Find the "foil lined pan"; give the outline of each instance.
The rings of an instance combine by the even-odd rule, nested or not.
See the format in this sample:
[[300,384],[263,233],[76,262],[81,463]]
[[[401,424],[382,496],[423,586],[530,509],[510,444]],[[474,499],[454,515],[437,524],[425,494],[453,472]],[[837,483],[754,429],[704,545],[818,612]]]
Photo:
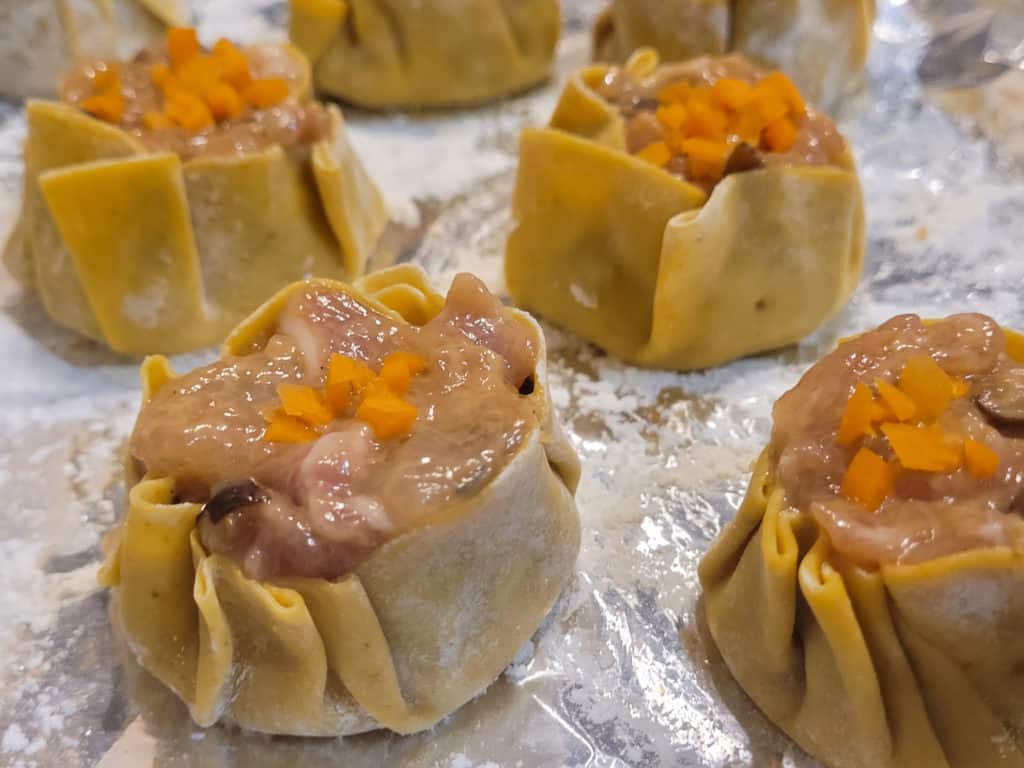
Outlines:
[[[684,375],[634,370],[548,325],[553,396],[585,465],[578,499],[585,530],[577,577],[539,632],[491,688],[429,733],[406,738],[380,733],[339,740],[269,738],[222,727],[198,730],[176,699],[126,658],[106,622],[106,596],[95,583],[100,537],[118,516],[124,498],[119,457],[138,406],[137,366],[51,325],[34,297],[0,274],[0,342],[6,368],[0,380],[0,484],[4,501],[0,519],[0,681],[0,766],[42,766],[442,766],[457,768],[504,766],[814,766],[761,716],[729,677],[703,625],[695,565],[743,495],[751,463],[769,433],[771,403],[841,336],[866,329],[902,311],[934,316],[983,310],[1007,325],[1024,329],[1020,287],[1024,282],[1024,179],[1003,144],[976,135],[972,123],[952,118],[920,87],[919,72],[926,58],[944,71],[972,70],[974,54],[936,31],[935,2],[882,0],[865,92],[847,104],[840,123],[856,150],[867,198],[869,241],[865,279],[843,314],[798,346],[702,373]],[[424,265],[443,287],[457,270],[474,271],[501,291],[501,254],[508,231],[518,129],[547,119],[565,74],[588,59],[588,31],[602,0],[565,0],[566,31],[552,85],[516,100],[469,112],[402,116],[348,115],[354,142],[388,197],[394,219],[378,261],[413,260]],[[286,13],[281,2],[209,0],[197,4],[203,32],[249,39],[278,36]],[[0,233],[16,213],[24,120],[19,106],[0,104]],[[1009,141],[1024,140],[1019,104],[998,102],[994,106],[1011,116]],[[174,361],[182,370],[213,358],[209,351]],[[957,10],[992,12],[962,0]]]

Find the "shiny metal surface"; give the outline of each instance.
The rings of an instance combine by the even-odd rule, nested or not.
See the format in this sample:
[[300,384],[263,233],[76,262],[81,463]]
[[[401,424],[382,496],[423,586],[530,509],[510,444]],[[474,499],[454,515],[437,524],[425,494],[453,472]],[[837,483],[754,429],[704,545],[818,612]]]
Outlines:
[[[699,558],[742,497],[749,467],[769,433],[771,402],[837,339],[907,310],[931,316],[974,310],[990,313],[1004,324],[1023,328],[1024,178],[996,145],[975,136],[922,97],[916,72],[933,27],[907,2],[881,2],[866,92],[849,103],[840,123],[856,148],[866,194],[870,239],[864,281],[843,314],[797,347],[705,372],[685,375],[634,370],[548,325],[554,398],[585,465],[579,500],[585,531],[578,576],[545,625],[496,684],[431,732],[406,739],[381,733],[342,740],[271,739],[226,728],[197,729],[176,699],[120,655],[105,616],[107,598],[94,582],[101,537],[124,503],[119,454],[138,405],[137,366],[50,325],[35,298],[0,275],[0,344],[5,368],[0,380],[0,490],[0,766],[35,766],[409,766],[808,766],[813,765],[757,712],[728,676],[702,624],[695,570]],[[348,115],[355,143],[384,190],[395,217],[381,260],[412,259],[425,265],[443,286],[455,271],[472,270],[500,290],[502,244],[509,225],[517,129],[546,120],[564,74],[587,60],[587,32],[600,0],[565,0],[567,28],[554,84],[511,102],[471,112],[409,116]],[[258,38],[284,19],[281,3],[209,0],[200,4],[204,32]],[[17,106],[0,106],[0,232],[13,218],[20,183],[18,147],[25,126]],[[212,358],[205,352],[175,361],[180,370]]]

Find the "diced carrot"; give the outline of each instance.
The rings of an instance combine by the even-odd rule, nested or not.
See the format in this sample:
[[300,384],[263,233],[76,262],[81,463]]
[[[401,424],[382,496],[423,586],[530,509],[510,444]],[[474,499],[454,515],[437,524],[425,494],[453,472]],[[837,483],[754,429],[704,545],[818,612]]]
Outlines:
[[392,395],[374,394],[365,398],[356,412],[356,417],[364,421],[370,425],[378,440],[385,440],[406,435],[412,428],[418,415],[417,408],[399,397]]
[[159,130],[168,128],[173,125],[171,121],[167,116],[160,112],[152,111],[148,111],[144,113],[142,118],[144,126],[149,130]]
[[876,412],[874,408],[874,397],[869,387],[865,384],[858,383],[848,401],[842,417],[836,440],[838,444],[848,446],[865,436],[871,436],[875,434],[872,424],[872,420]]
[[681,147],[683,152],[687,155],[691,174],[699,178],[716,180],[721,177],[726,162],[733,148],[724,141],[715,141],[702,138],[690,138],[682,142]]
[[427,368],[427,361],[422,357],[413,353],[405,352],[395,352],[388,355],[383,362],[379,376],[380,380],[395,394],[404,395],[410,387],[412,376],[424,372]]
[[894,487],[896,476],[896,468],[866,446],[862,446],[848,467],[841,484],[841,493],[848,499],[860,504],[873,511],[878,508]]
[[968,381],[960,378],[953,378],[953,389],[952,393],[954,399],[959,399],[966,396],[970,391],[970,385]]
[[985,479],[993,476],[998,468],[1000,461],[998,453],[982,442],[972,439],[967,439],[964,443],[965,464],[970,474],[977,479]]
[[918,411],[918,418],[926,422],[933,421],[947,408],[954,395],[954,384],[951,378],[930,356],[921,354],[909,358],[901,372],[898,384],[899,389],[912,399]]
[[923,426],[890,423],[880,426],[901,465],[905,469],[944,473],[953,472],[961,468],[964,462],[964,451],[962,443],[935,425]]
[[742,109],[749,105],[753,97],[753,87],[747,82],[737,78],[725,77],[718,80],[712,87],[712,101],[721,108],[735,111]]
[[120,68],[115,64],[106,67],[97,69],[94,74],[93,83],[94,91],[100,92],[116,90],[121,91],[121,83]]
[[297,418],[285,415],[277,415],[268,425],[263,436],[264,442],[291,443],[303,443],[315,440],[319,437],[319,433],[302,421]]
[[218,83],[208,90],[205,95],[205,100],[216,120],[221,121],[238,117],[244,112],[244,103],[235,89],[227,83]]
[[683,150],[689,157],[702,163],[715,164],[724,164],[733,148],[723,141],[716,141],[700,138],[692,138],[683,142]]
[[243,90],[242,95],[243,99],[252,106],[258,109],[265,109],[276,105],[287,99],[290,93],[287,81],[281,78],[264,78],[254,80]]
[[731,116],[728,130],[730,134],[735,135],[738,139],[756,147],[760,144],[762,131],[765,124],[759,113],[756,109],[745,109],[735,113]]
[[797,128],[788,118],[782,118],[768,124],[764,129],[762,133],[763,142],[770,151],[782,153],[788,151],[794,145],[798,132]]
[[195,28],[171,27],[167,33],[167,47],[172,66],[176,69],[200,52],[200,46]]
[[760,81],[768,83],[774,92],[782,97],[786,104],[790,113],[795,116],[802,116],[806,114],[806,105],[798,88],[787,75],[780,71],[773,71]]
[[681,129],[686,119],[687,112],[685,107],[677,102],[669,105],[661,106],[656,110],[656,117],[662,125],[672,131],[677,131]]
[[340,414],[346,411],[360,397],[375,377],[374,373],[364,362],[338,354],[333,354],[329,362],[327,379],[325,387],[325,399],[335,413]]
[[689,100],[693,87],[686,81],[677,81],[666,86],[659,91],[657,95],[657,99],[660,104],[669,104],[678,103],[682,104]]
[[687,106],[687,110],[683,128],[688,137],[699,137],[714,140],[725,140],[729,123],[728,116],[720,110],[695,99],[691,99]]
[[169,89],[176,85],[176,80],[168,65],[161,63],[156,63],[150,69],[150,76],[151,82],[159,87],[166,94]]
[[249,62],[245,54],[227,39],[222,38],[214,45],[213,54],[220,68],[222,78],[235,89],[240,91],[250,85],[253,79],[251,73]]
[[112,123],[117,123],[121,121],[124,115],[125,103],[123,95],[120,90],[109,90],[99,94],[83,99],[81,103],[82,109],[100,119]]
[[214,62],[207,56],[198,56],[189,60],[175,70],[174,74],[177,84],[200,96],[220,83],[218,70]]
[[915,416],[917,409],[912,399],[894,385],[883,379],[877,379],[875,384],[876,389],[896,420],[904,422],[909,421]]
[[310,426],[319,426],[330,423],[336,417],[325,401],[321,393],[308,386],[292,384],[281,384],[276,388],[285,414],[299,419]]
[[652,164],[658,167],[664,167],[672,157],[673,153],[664,141],[650,143],[636,154],[639,159]]
[[205,102],[198,96],[188,91],[181,90],[171,93],[167,98],[165,113],[171,122],[187,131],[196,132],[214,125],[214,118]]
[[762,80],[755,87],[751,103],[767,126],[787,116],[789,108],[783,96],[770,86],[766,81]]

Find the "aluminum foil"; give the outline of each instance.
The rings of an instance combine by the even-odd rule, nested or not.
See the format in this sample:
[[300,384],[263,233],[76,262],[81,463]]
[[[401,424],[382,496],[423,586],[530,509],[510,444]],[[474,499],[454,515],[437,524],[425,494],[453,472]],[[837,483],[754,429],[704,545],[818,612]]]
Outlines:
[[[548,325],[554,398],[585,466],[578,499],[585,532],[577,576],[539,632],[490,689],[428,733],[406,738],[381,733],[336,740],[269,738],[222,727],[198,729],[174,697],[123,656],[107,624],[105,594],[95,583],[100,537],[118,516],[124,498],[119,457],[139,402],[136,365],[51,325],[34,297],[0,274],[0,345],[5,369],[0,379],[0,491],[0,764],[7,766],[433,766],[808,766],[815,765],[762,717],[728,675],[702,624],[696,563],[742,498],[751,463],[769,434],[771,403],[841,336],[872,327],[895,313],[988,312],[1005,324],[1024,328],[1019,286],[1024,285],[1024,180],[999,143],[992,143],[924,97],[916,74],[926,47],[934,39],[930,2],[881,1],[865,93],[848,104],[840,122],[856,149],[866,194],[870,238],[864,281],[842,315],[801,344],[769,355],[690,375],[637,371]],[[555,82],[537,92],[490,108],[457,113],[386,117],[348,112],[354,142],[387,195],[394,219],[378,261],[411,260],[425,264],[442,286],[459,270],[475,271],[500,291],[502,246],[509,226],[517,130],[546,120],[565,74],[588,59],[587,31],[603,0],[564,0],[566,25]],[[280,2],[208,0],[199,9],[203,32],[246,38],[278,36],[286,13]],[[0,233],[10,224],[17,206],[23,117],[17,105],[0,106]],[[176,360],[180,370],[212,358],[209,352]]]

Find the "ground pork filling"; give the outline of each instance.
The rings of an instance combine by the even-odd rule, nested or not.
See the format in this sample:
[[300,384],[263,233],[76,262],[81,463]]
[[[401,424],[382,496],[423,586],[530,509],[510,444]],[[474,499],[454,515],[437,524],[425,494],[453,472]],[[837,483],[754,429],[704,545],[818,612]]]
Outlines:
[[[278,319],[275,334],[248,354],[228,358],[188,374],[161,389],[141,411],[129,447],[141,470],[173,478],[179,499],[206,505],[198,524],[204,548],[237,561],[247,576],[260,580],[292,576],[340,578],[353,570],[383,543],[460,498],[473,497],[505,468],[538,425],[531,396],[538,349],[534,331],[508,312],[477,278],[463,274],[455,279],[442,312],[423,327],[415,327],[373,310],[348,294],[313,284],[293,296]],[[379,440],[372,425],[348,413],[326,424],[317,438],[299,443],[266,441],[268,415],[279,408],[279,384],[323,386],[330,361],[337,355],[366,363],[374,372],[392,352],[413,353],[426,361],[425,369],[412,378],[405,398],[419,412],[408,434]]]
[[[898,316],[873,331],[846,342],[810,369],[800,382],[776,403],[770,451],[777,461],[776,480],[789,507],[809,511],[829,535],[835,551],[863,567],[920,562],[976,548],[1024,545],[1024,365],[1007,354],[1007,336],[994,320],[982,315],[965,313],[928,325],[915,315]],[[966,465],[951,471],[900,470],[877,509],[871,509],[844,494],[844,479],[858,451],[866,447],[893,466],[897,463],[891,440],[877,428],[851,444],[841,445],[836,437],[852,394],[858,385],[876,386],[880,380],[896,384],[910,359],[933,360],[961,389],[937,417],[935,433],[987,447],[991,472],[974,473]]]
[[[682,82],[699,89],[712,89],[719,80],[730,79],[753,85],[763,78],[764,73],[738,54],[720,57],[701,57],[690,61],[663,65],[647,76],[637,77],[622,69],[611,69],[597,88],[598,93],[621,112],[626,121],[626,148],[632,154],[645,156],[645,150],[667,141],[670,153],[655,161],[669,172],[701,187],[708,193],[726,175],[768,167],[807,165],[833,165],[841,163],[847,152],[847,145],[831,118],[809,107],[787,120],[796,131],[783,151],[772,150],[765,142],[763,132],[759,138],[739,135],[747,130],[723,121],[721,130],[716,130],[715,119],[728,114],[728,108],[712,102],[710,120],[690,128],[698,136],[729,144],[730,151],[719,166],[709,169],[702,167],[671,139],[671,133],[659,109],[670,103],[665,97],[666,90]],[[697,110],[692,108],[683,122],[693,119]],[[710,114],[701,105],[703,117]],[[755,125],[753,129],[755,136],[760,128]]]
[[[330,117],[325,107],[317,101],[290,98],[266,109],[248,107],[237,117],[194,131],[175,126],[152,128],[145,125],[144,115],[161,111],[166,96],[153,81],[151,73],[154,65],[167,64],[169,60],[165,45],[143,51],[129,62],[86,61],[66,74],[61,93],[62,101],[80,107],[95,91],[96,79],[113,67],[117,69],[124,98],[124,113],[116,123],[135,137],[150,151],[176,153],[184,160],[202,156],[219,156],[252,153],[277,145],[287,148],[307,146],[327,137],[330,132]],[[246,48],[245,53],[254,74],[260,77],[280,78],[293,85],[301,75],[290,54],[282,46],[263,44]]]

